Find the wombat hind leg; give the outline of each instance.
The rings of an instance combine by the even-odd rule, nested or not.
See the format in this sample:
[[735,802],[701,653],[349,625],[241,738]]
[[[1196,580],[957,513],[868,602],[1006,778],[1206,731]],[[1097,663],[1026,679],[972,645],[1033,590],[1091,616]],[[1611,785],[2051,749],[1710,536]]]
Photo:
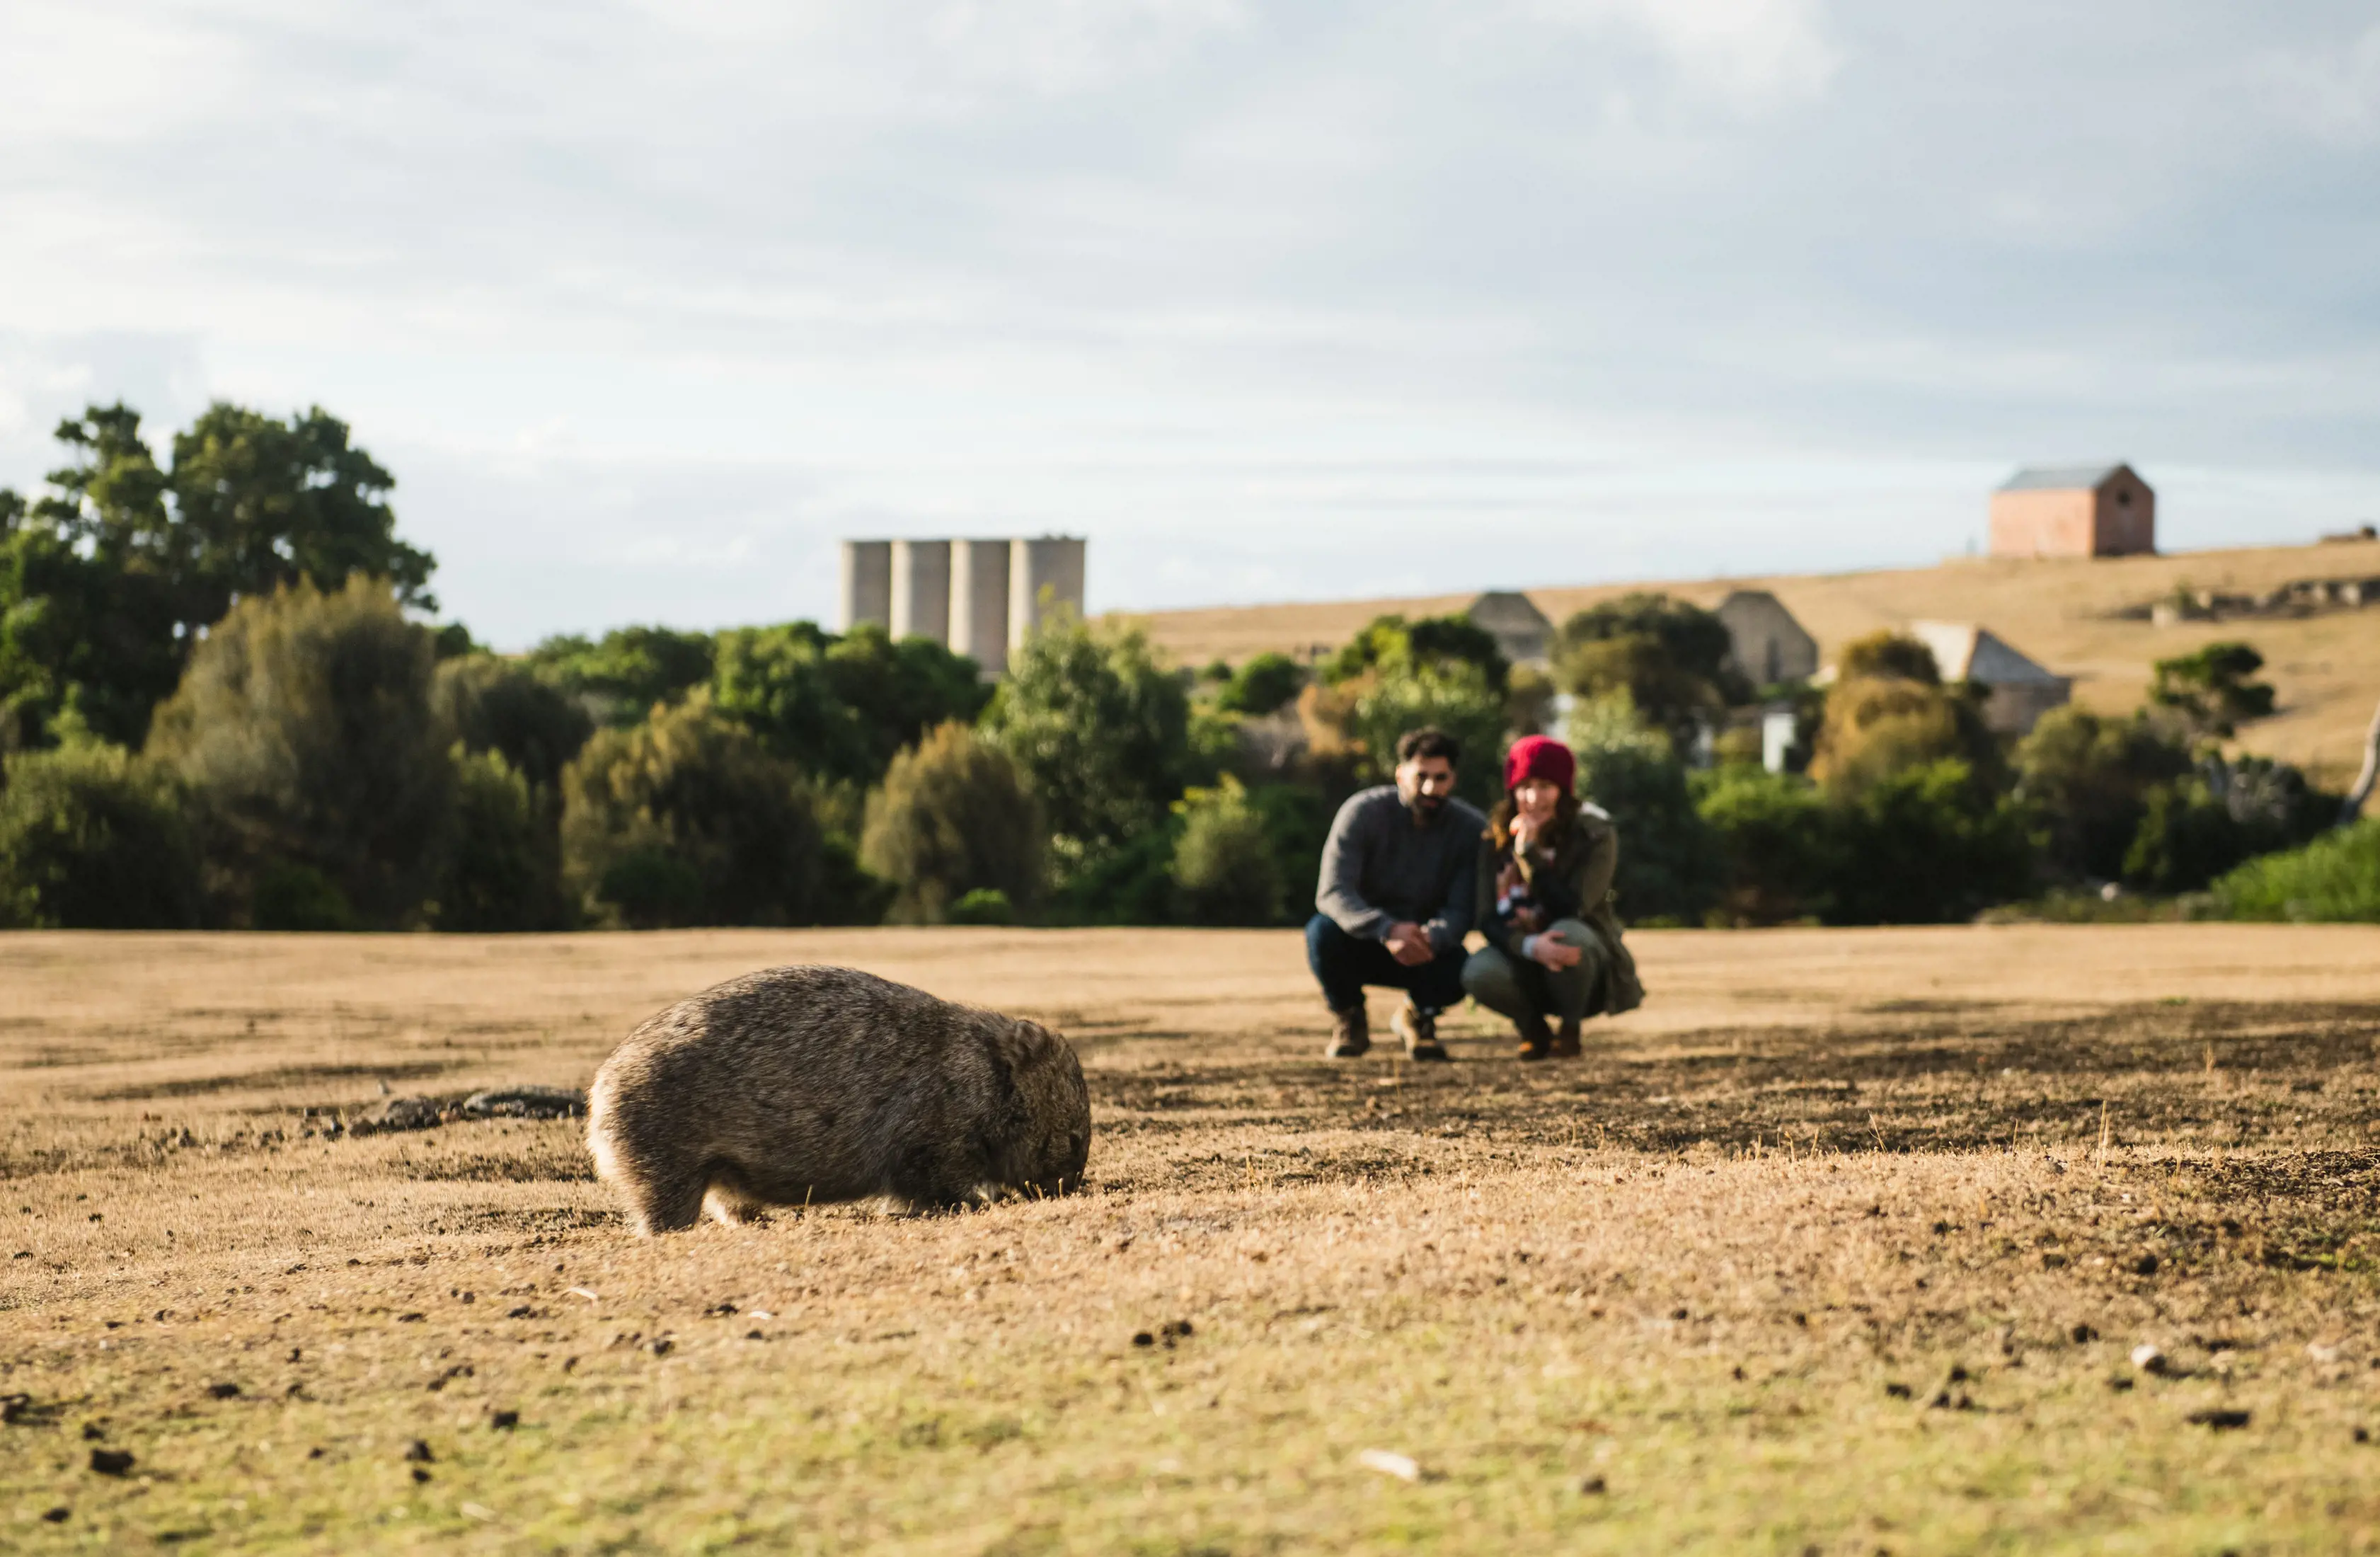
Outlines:
[[703,1210],[713,1219],[722,1224],[731,1226],[767,1221],[764,1212],[767,1202],[753,1194],[744,1175],[733,1165],[718,1164],[710,1171],[708,1190],[703,1201]]
[[689,1228],[698,1222],[704,1204],[706,1185],[702,1178],[689,1175],[667,1180],[635,1179],[621,1186],[629,1203],[629,1222],[638,1235],[645,1236]]

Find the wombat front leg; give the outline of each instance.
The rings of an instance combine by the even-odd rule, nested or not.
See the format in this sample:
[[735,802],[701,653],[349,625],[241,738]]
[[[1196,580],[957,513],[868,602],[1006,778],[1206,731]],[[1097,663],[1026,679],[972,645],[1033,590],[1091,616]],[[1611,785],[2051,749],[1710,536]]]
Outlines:
[[723,1225],[741,1225],[762,1218],[766,1202],[754,1193],[742,1173],[731,1164],[720,1164],[712,1170],[702,1208],[710,1217]]

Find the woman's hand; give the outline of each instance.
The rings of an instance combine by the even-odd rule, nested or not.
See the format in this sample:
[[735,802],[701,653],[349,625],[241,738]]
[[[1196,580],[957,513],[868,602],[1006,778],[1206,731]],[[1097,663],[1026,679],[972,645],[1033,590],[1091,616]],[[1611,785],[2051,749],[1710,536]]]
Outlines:
[[1551,931],[1536,935],[1530,949],[1531,958],[1550,970],[1565,970],[1575,966],[1582,956],[1582,949],[1565,941],[1559,931]]
[[1523,882],[1524,879],[1516,864],[1507,861],[1501,869],[1497,879],[1496,889],[1499,897],[1509,897]]

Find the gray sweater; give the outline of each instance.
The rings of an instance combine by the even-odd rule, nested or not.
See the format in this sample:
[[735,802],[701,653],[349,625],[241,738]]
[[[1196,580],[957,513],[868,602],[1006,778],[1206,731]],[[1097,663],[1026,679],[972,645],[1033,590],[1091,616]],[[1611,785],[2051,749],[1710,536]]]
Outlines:
[[1487,823],[1481,812],[1465,802],[1450,798],[1431,823],[1418,826],[1392,785],[1359,791],[1337,813],[1322,856],[1316,906],[1353,937],[1382,941],[1396,921],[1420,923],[1440,955],[1458,949],[1475,922],[1475,861]]

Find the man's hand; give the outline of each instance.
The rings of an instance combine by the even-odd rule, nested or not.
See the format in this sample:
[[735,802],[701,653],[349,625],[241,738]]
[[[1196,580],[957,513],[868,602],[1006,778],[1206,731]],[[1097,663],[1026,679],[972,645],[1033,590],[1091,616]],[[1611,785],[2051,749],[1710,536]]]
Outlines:
[[1435,955],[1427,931],[1420,925],[1408,921],[1400,921],[1392,926],[1385,940],[1385,944],[1399,963],[1410,967],[1425,964],[1432,960]]
[[1565,941],[1560,931],[1549,931],[1536,936],[1531,948],[1532,958],[1548,969],[1562,970],[1576,966],[1582,955],[1582,949]]

